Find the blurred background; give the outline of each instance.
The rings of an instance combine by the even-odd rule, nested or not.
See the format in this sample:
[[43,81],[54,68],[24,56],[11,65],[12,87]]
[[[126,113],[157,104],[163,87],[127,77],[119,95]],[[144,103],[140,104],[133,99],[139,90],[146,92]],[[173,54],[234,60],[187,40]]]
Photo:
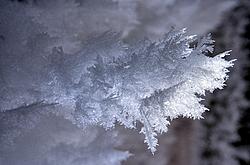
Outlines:
[[[207,94],[204,103],[210,110],[203,114],[204,120],[193,120],[184,118],[174,120],[170,126],[167,134],[160,135],[157,151],[153,157],[144,142],[144,137],[135,130],[129,130],[117,125],[115,136],[119,142],[110,144],[115,148],[122,151],[126,150],[133,154],[121,163],[125,165],[250,165],[250,40],[250,0],[133,0],[77,0],[73,1],[61,0],[32,0],[18,0],[5,3],[1,2],[0,12],[13,2],[17,7],[15,19],[19,19],[24,15],[35,15],[39,23],[47,25],[48,33],[63,35],[57,45],[63,45],[64,52],[78,52],[79,46],[74,37],[75,33],[82,38],[87,38],[92,35],[110,30],[120,32],[124,41],[129,45],[146,37],[154,40],[158,39],[173,28],[178,29],[187,28],[188,33],[202,36],[211,33],[215,43],[215,50],[214,55],[227,50],[232,50],[231,55],[227,59],[237,59],[233,68],[230,69],[230,76],[225,89],[216,91],[212,94]],[[2,165],[29,164],[35,163],[45,164],[41,155],[46,156],[47,149],[43,149],[38,143],[45,144],[53,149],[54,156],[46,164],[67,164],[63,159],[68,153],[79,155],[84,151],[77,152],[73,151],[62,153],[62,148],[54,149],[56,145],[68,142],[77,145],[83,144],[82,139],[86,140],[90,137],[82,133],[70,123],[56,116],[44,117],[44,114],[38,114],[40,122],[34,124],[26,131],[18,126],[4,127],[10,123],[10,119],[1,118],[0,142],[2,150],[0,148],[0,165],[2,157]],[[13,137],[15,143],[19,149],[13,150],[3,147],[9,136]],[[41,15],[37,14],[33,8],[24,10],[25,14],[21,8],[32,5],[40,9]],[[92,136],[107,136],[102,129]],[[25,121],[31,119],[30,114],[21,113]],[[0,40],[5,41],[4,34],[0,32]],[[3,23],[6,13],[1,15],[0,19]],[[66,29],[57,32],[58,27],[62,26]],[[50,142],[51,136],[56,137],[57,140]],[[26,126],[31,124],[26,123],[20,123]],[[35,144],[28,147],[24,144]],[[65,139],[57,138],[64,135]],[[77,22],[75,18],[81,18]],[[66,133],[70,131],[70,136]],[[20,120],[16,118],[11,120]],[[5,155],[12,154],[12,156]]]

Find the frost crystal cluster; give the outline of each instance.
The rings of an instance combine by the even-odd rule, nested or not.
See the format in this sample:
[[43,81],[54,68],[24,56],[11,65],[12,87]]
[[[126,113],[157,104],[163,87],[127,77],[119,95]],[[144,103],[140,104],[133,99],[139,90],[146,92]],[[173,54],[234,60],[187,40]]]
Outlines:
[[[37,136],[36,129],[44,131],[41,136],[45,139],[44,144],[39,146],[45,155],[51,152],[51,158],[45,162],[55,162],[59,159],[56,151],[66,150],[73,153],[70,158],[68,164],[81,164],[80,157],[84,160],[89,159],[90,165],[92,161],[102,162],[104,155],[97,159],[92,157],[82,158],[81,153],[87,155],[100,154],[95,144],[100,144],[105,154],[109,155],[106,164],[120,162],[130,155],[126,152],[120,152],[111,148],[116,145],[110,141],[110,146],[102,142],[101,136],[107,139],[116,137],[115,133],[109,136],[100,131],[97,127],[101,126],[107,129],[113,128],[117,123],[131,129],[138,127],[137,123],[143,124],[140,133],[145,134],[145,142],[153,154],[158,143],[156,136],[167,131],[171,120],[180,117],[186,117],[194,119],[202,118],[202,113],[207,109],[200,103],[206,91],[211,92],[216,89],[222,89],[227,78],[228,67],[233,66],[233,61],[228,61],[222,58],[230,52],[225,52],[213,57],[206,56],[213,52],[213,41],[210,35],[201,39],[197,42],[196,36],[187,35],[185,29],[179,31],[174,29],[170,31],[157,41],[152,41],[148,39],[141,40],[133,44],[124,42],[122,38],[127,35],[137,22],[137,17],[132,14],[128,16],[127,12],[136,8],[132,0],[123,1],[101,1],[106,5],[103,9],[99,3],[91,3],[91,1],[81,1],[71,2],[64,0],[56,1],[34,1],[33,5],[14,2],[0,2],[0,126],[1,130],[0,137],[0,161],[8,158],[8,153],[12,144],[17,143],[22,147],[22,138]],[[72,130],[69,123],[83,130],[84,135]],[[56,126],[66,122],[62,132],[51,126],[45,124]],[[89,142],[81,142],[80,137],[89,138]],[[113,27],[117,27],[111,30],[121,31],[121,34],[108,31]],[[121,20],[130,20],[128,25],[123,25]],[[98,15],[91,15],[90,9],[97,11]],[[57,134],[56,138],[44,137],[45,135],[54,136],[53,132]],[[100,15],[105,15],[105,19],[100,22]],[[117,9],[120,14],[115,14]],[[96,131],[91,133],[91,128]],[[62,146],[62,141],[67,144]],[[116,159],[111,157],[116,154]],[[62,159],[61,163],[67,164]],[[63,159],[65,153],[61,153]],[[29,164],[37,164],[36,161]]]
[[[117,40],[117,34],[108,33],[96,39],[96,42],[83,44],[83,50],[76,54],[66,54],[61,47],[53,48],[51,55],[45,58],[51,67],[49,71],[43,72],[44,68],[37,70],[32,73],[47,77],[42,84],[32,84],[35,91],[31,91],[30,86],[26,86],[27,89],[21,88],[18,90],[25,90],[20,95],[15,94],[15,97],[24,104],[27,97],[40,99],[42,104],[52,105],[56,107],[63,107],[69,110],[68,114],[64,114],[66,118],[71,118],[72,122],[83,128],[94,125],[101,125],[107,129],[113,127],[118,122],[128,128],[136,128],[136,122],[141,122],[143,125],[141,133],[145,134],[145,141],[153,154],[158,140],[154,137],[159,133],[166,132],[170,120],[180,117],[201,118],[201,114],[207,109],[199,103],[202,99],[198,96],[204,95],[206,90],[211,92],[217,88],[221,89],[224,82],[227,78],[228,67],[232,66],[232,61],[227,61],[222,58],[229,53],[227,52],[223,53],[212,58],[205,55],[207,53],[213,51],[213,41],[209,36],[202,39],[195,48],[190,48],[189,44],[194,41],[195,36],[187,36],[185,30],[179,31],[172,30],[168,33],[160,40],[156,42],[145,40],[129,47]],[[10,85],[8,91],[11,91],[12,87]],[[4,105],[2,98],[1,105]]]
[[[187,117],[195,119],[202,118],[201,114],[207,109],[200,103],[201,99],[200,95],[204,95],[206,90],[211,92],[217,88],[222,89],[224,81],[227,79],[227,68],[232,66],[232,61],[229,62],[221,58],[228,54],[228,52],[223,53],[212,58],[205,55],[207,53],[213,51],[213,41],[210,36],[201,39],[196,48],[190,48],[189,44],[194,41],[194,36],[185,36],[185,30],[180,31],[171,31],[165,35],[162,39],[156,42],[152,42],[147,40],[141,42],[132,47],[128,47],[124,46],[122,56],[110,59],[101,55],[97,55],[93,62],[92,66],[87,67],[86,71],[77,85],[71,97],[75,101],[75,112],[74,116],[77,122],[84,126],[87,125],[94,125],[98,124],[108,128],[113,127],[116,121],[128,128],[135,128],[137,120],[143,124],[141,131],[145,136],[145,141],[153,154],[157,143],[156,135],[167,131],[170,120],[180,117]],[[58,102],[58,104],[63,104],[63,102]]]

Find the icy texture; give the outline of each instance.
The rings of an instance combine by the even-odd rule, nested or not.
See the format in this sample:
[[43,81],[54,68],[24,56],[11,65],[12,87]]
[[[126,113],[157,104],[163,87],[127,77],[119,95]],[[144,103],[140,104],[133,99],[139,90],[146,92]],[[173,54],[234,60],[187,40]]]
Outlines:
[[[222,89],[227,78],[227,68],[233,66],[232,61],[227,61],[222,58],[229,53],[224,53],[212,58],[205,55],[213,50],[213,41],[210,36],[202,38],[194,49],[188,45],[193,42],[195,37],[186,35],[185,30],[178,31],[172,30],[158,41],[143,40],[130,47],[123,43],[119,34],[108,32],[99,35],[95,34],[100,31],[89,28],[93,31],[94,37],[87,32],[92,38],[81,37],[81,32],[84,33],[84,25],[78,26],[78,21],[73,18],[80,18],[77,7],[85,4],[83,2],[75,3],[67,1],[54,1],[50,3],[41,1],[34,5],[22,5],[17,3],[1,2],[0,19],[1,38],[0,51],[0,90],[1,94],[0,107],[2,127],[1,140],[7,146],[28,131],[33,130],[40,121],[40,117],[54,115],[68,120],[85,130],[92,126],[102,126],[107,129],[114,127],[117,122],[128,128],[136,128],[136,122],[141,122],[143,126],[140,133],[145,134],[145,141],[153,154],[157,143],[156,135],[167,131],[167,127],[172,119],[180,117],[187,117],[195,119],[199,119],[206,108],[199,103],[206,90],[211,92],[217,88]],[[90,3],[99,9],[104,11],[98,3]],[[115,5],[121,5],[122,1],[116,2],[108,2]],[[50,9],[51,6],[58,6],[58,11],[54,9]],[[80,9],[88,13],[84,7]],[[63,17],[61,11],[67,14]],[[126,157],[121,155],[121,160]],[[111,12],[111,16],[117,15]],[[66,25],[64,21],[70,21]],[[72,27],[69,25],[77,25]]]
[[[128,152],[115,149],[119,144],[119,140],[112,131],[106,133],[102,130],[95,127],[87,128],[83,130],[76,127],[72,122],[74,118],[71,114],[73,104],[69,102],[62,105],[56,104],[58,97],[66,98],[65,94],[71,82],[70,80],[79,81],[81,73],[75,74],[79,70],[70,70],[79,59],[79,55],[75,54],[74,59],[68,67],[66,63],[61,63],[66,56],[61,56],[62,47],[66,50],[74,52],[78,50],[77,42],[72,42],[73,44],[69,46],[66,44],[71,42],[69,36],[74,32],[62,36],[58,33],[53,34],[48,32],[48,25],[41,25],[31,11],[31,6],[24,4],[5,1],[1,1],[0,6],[0,112],[0,164],[9,165],[52,165],[56,164],[67,165],[95,164],[118,165],[129,156]],[[84,47],[82,53],[86,55],[88,50],[94,51],[95,46],[105,54],[114,54],[119,53],[119,44],[116,37],[109,34],[104,34],[99,37],[94,37],[88,41],[89,46]],[[85,66],[87,58],[82,58],[81,64]],[[68,76],[74,77],[67,77],[65,72],[69,72]],[[82,46],[88,44],[80,44]]]
[[[51,53],[47,58],[43,56],[45,63],[36,59],[41,57],[33,57],[32,60],[38,62],[35,67],[31,67],[34,63],[25,62],[29,57],[23,58],[24,66],[19,60],[12,73],[22,77],[23,84],[17,79],[8,74],[9,78],[9,82],[1,86],[1,90],[11,91],[14,87],[16,93],[21,90],[20,94],[6,95],[7,98],[1,99],[1,112],[15,107],[7,100],[10,96],[12,101],[18,101],[14,105],[19,106],[24,105],[29,106],[31,101],[29,98],[36,99],[32,102],[39,100],[46,104],[53,104],[54,106],[69,110],[69,112],[60,112],[66,118],[71,120],[82,128],[91,125],[101,125],[106,128],[112,128],[117,121],[129,128],[135,128],[136,121],[140,121],[144,126],[140,131],[145,134],[145,140],[153,154],[157,143],[156,134],[166,132],[169,121],[180,116],[194,118],[201,118],[201,114],[207,109],[199,103],[202,99],[196,95],[204,95],[206,90],[212,91],[216,88],[221,89],[226,78],[227,69],[225,68],[232,66],[232,61],[228,62],[221,58],[228,54],[227,52],[212,58],[203,55],[212,51],[213,43],[209,36],[201,40],[195,49],[189,48],[189,43],[194,41],[194,36],[185,36],[185,30],[181,31],[171,31],[162,39],[157,42],[153,42],[146,40],[139,43],[131,48],[117,42],[112,45],[112,39],[117,38],[110,33],[111,38],[104,35],[94,45],[86,44],[82,51],[76,54],[68,54],[64,53],[62,48],[53,48]],[[8,66],[8,58],[2,60],[6,67],[2,69],[6,74]],[[29,80],[29,78],[34,79],[32,75],[36,76],[45,75],[36,79],[41,81]],[[102,50],[103,46],[98,46],[98,42],[109,46]],[[40,65],[46,65],[46,69],[38,67]],[[104,39],[105,43],[100,42]],[[118,54],[113,55],[114,51]]]
[[101,56],[97,56],[95,64],[88,68],[88,73],[83,78],[81,86],[82,86],[80,94],[76,100],[76,110],[75,112],[77,121],[83,125],[90,124],[99,124],[107,128],[113,127],[116,121],[124,125],[129,128],[134,128],[136,121],[140,121],[144,125],[140,132],[145,134],[145,141],[153,154],[157,143],[156,134],[166,132],[170,120],[180,117],[201,118],[201,114],[207,109],[199,103],[202,99],[197,95],[204,95],[206,90],[211,92],[217,88],[222,89],[224,81],[227,79],[226,73],[229,71],[225,68],[232,66],[232,61],[228,62],[221,58],[228,54],[228,52],[223,53],[213,58],[203,55],[212,51],[213,40],[209,36],[201,40],[195,49],[191,49],[188,44],[193,41],[193,36],[185,36],[185,30],[179,32],[173,31],[169,32],[162,40],[155,42],[145,41],[136,45],[137,50],[130,48],[125,49],[127,55],[121,57],[107,62]]

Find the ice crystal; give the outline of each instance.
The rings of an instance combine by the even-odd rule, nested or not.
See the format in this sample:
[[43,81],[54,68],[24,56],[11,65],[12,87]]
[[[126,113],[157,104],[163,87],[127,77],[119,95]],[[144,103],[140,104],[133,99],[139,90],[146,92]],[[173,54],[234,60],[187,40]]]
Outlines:
[[83,124],[98,124],[108,128],[113,127],[116,121],[124,125],[129,128],[135,128],[137,121],[144,123],[140,133],[145,134],[145,141],[148,145],[153,154],[158,141],[155,137],[158,133],[166,132],[170,121],[181,116],[196,119],[202,118],[201,114],[207,109],[199,102],[203,99],[200,96],[205,94],[205,91],[212,91],[217,88],[222,89],[227,78],[227,68],[233,65],[232,61],[227,61],[222,58],[230,52],[225,52],[212,58],[204,54],[211,52],[213,41],[209,35],[201,39],[196,48],[190,48],[189,43],[194,41],[194,36],[185,36],[185,30],[181,31],[172,31],[165,35],[165,37],[157,42],[153,42],[145,40],[137,45],[133,48],[128,47],[124,50],[126,55],[110,60],[106,60],[101,56],[97,56],[93,65],[87,69],[87,73],[83,77],[80,95],[76,100],[77,104],[75,113],[76,120]]
[[[0,78],[0,109],[2,121],[7,125],[13,120],[14,124],[10,126],[14,132],[4,131],[1,137],[13,139],[21,134],[23,127],[29,129],[34,127],[38,121],[40,115],[52,113],[64,118],[84,129],[90,126],[102,126],[107,129],[113,128],[117,122],[128,128],[137,128],[136,122],[144,124],[140,132],[145,134],[145,141],[153,154],[156,150],[157,142],[157,134],[166,132],[171,120],[180,117],[187,117],[195,119],[202,118],[201,113],[207,110],[200,102],[206,90],[211,92],[217,88],[222,89],[227,78],[227,68],[233,65],[232,61],[227,61],[222,58],[229,53],[227,51],[214,57],[209,57],[205,55],[213,51],[213,41],[209,35],[200,40],[194,48],[189,45],[195,43],[195,36],[188,36],[185,30],[172,30],[158,41],[143,40],[134,44],[133,46],[123,43],[119,34],[108,32],[87,39],[79,37],[80,33],[78,28],[67,27],[65,32],[58,27],[63,26],[64,21],[59,12],[51,22],[46,16],[49,6],[41,1],[35,9],[31,6],[16,7],[17,3],[6,2],[2,4],[0,14],[1,22],[0,27],[1,31]],[[24,110],[32,109],[28,115],[18,115],[19,111]],[[37,109],[46,109],[46,113],[33,112]],[[78,6],[67,1],[72,8]],[[66,12],[77,14],[73,9]],[[78,37],[75,37],[72,31],[76,31]],[[18,116],[16,121],[15,115],[11,115],[11,111]],[[21,27],[14,30],[9,27]],[[65,9],[63,3],[60,10]],[[70,20],[74,23],[74,19],[68,18]],[[112,4],[118,5],[113,1]]]

